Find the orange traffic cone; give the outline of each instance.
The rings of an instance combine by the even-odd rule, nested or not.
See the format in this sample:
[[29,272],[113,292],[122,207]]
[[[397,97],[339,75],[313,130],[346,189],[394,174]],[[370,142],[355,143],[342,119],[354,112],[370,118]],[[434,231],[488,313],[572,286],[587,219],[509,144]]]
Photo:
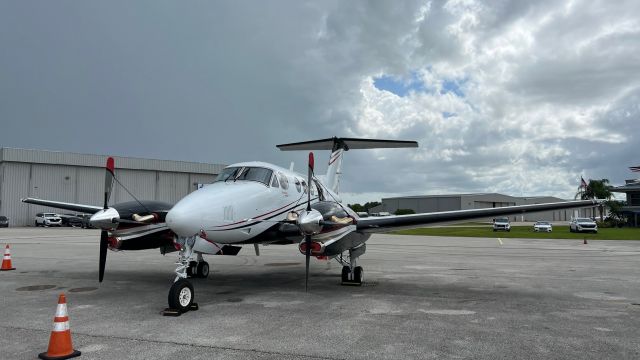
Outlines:
[[67,312],[66,299],[65,295],[62,292],[59,296],[57,308],[54,319],[54,325],[51,333],[47,352],[38,354],[38,358],[46,360],[58,360],[71,358],[81,355],[81,352],[73,349],[69,324],[69,320]]
[[7,243],[5,250],[1,267],[0,266],[0,271],[4,271],[15,270],[15,269],[12,265],[9,246]]

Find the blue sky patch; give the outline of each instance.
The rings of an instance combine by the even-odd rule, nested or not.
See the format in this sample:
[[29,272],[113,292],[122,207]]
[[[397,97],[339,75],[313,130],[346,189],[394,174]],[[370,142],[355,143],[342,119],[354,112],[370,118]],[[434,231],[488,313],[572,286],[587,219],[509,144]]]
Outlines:
[[402,97],[406,96],[411,92],[426,92],[427,90],[423,82],[418,77],[416,73],[412,71],[410,79],[405,79],[397,77],[385,75],[374,78],[374,85],[377,89],[387,91]]
[[[416,71],[410,73],[410,78],[387,75],[382,75],[378,77],[374,77],[374,85],[378,90],[382,90],[390,92],[401,97],[405,97],[412,92],[422,92],[424,93],[436,90],[432,87],[430,87],[421,80]],[[464,97],[465,95],[462,88],[469,78],[463,77],[465,78],[453,79],[447,79],[443,80],[440,94],[444,94],[451,93],[459,97]]]
[[459,97],[464,97],[464,94],[462,90],[461,91],[461,86],[465,84],[467,80],[468,79],[463,79],[459,80],[444,80],[443,83],[442,88],[440,92],[441,94],[452,93]]

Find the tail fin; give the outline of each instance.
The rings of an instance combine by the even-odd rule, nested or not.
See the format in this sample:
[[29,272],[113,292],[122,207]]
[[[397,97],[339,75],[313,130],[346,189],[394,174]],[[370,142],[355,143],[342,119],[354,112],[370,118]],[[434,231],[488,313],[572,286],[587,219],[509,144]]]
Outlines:
[[330,150],[332,151],[326,176],[326,184],[330,190],[335,193],[339,193],[339,180],[341,172],[342,158],[344,152],[353,149],[395,148],[401,148],[418,147],[418,143],[414,141],[383,140],[373,139],[343,138],[334,137],[326,139],[277,145],[278,148],[283,151],[308,150]]

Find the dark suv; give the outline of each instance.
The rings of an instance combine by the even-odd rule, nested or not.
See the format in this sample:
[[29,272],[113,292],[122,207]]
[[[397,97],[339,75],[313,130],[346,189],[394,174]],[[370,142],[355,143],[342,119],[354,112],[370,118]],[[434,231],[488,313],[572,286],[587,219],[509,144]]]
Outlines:
[[0,227],[8,227],[9,222],[8,221],[9,219],[5,216],[0,216]]
[[62,223],[62,226],[75,227],[83,227],[83,220],[82,215],[68,214],[62,214],[64,215],[60,215]]

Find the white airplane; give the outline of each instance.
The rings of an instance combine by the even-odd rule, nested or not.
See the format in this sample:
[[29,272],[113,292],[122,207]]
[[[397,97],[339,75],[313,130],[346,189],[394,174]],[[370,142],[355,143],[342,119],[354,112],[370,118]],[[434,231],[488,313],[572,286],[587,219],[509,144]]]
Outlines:
[[341,282],[346,285],[362,285],[365,273],[356,260],[366,252],[366,242],[373,233],[420,227],[429,224],[524,213],[593,206],[599,202],[595,200],[583,200],[552,203],[393,216],[361,218],[341,201],[339,190],[342,161],[345,150],[361,149],[417,147],[416,141],[334,138],[278,145],[282,151],[303,150],[331,150],[327,174],[321,178],[313,174],[314,162],[313,153],[309,153],[309,167],[306,176],[278,166],[262,162],[246,162],[229,165],[221,172],[213,183],[189,194],[172,207],[168,204],[146,201],[137,201],[107,206],[114,170],[113,159],[107,161],[104,207],[100,207],[29,198],[23,202],[92,213],[91,224],[102,229],[100,247],[99,280],[103,278],[107,250],[133,250],[159,247],[163,253],[175,250],[179,251],[175,279],[169,291],[169,308],[184,312],[191,308],[194,300],[194,289],[187,277],[208,277],[209,267],[202,254],[221,255],[236,255],[242,245],[254,244],[256,255],[260,255],[258,244],[299,244],[299,251],[306,256],[306,285],[308,281],[310,257],[334,259],[342,265]]

